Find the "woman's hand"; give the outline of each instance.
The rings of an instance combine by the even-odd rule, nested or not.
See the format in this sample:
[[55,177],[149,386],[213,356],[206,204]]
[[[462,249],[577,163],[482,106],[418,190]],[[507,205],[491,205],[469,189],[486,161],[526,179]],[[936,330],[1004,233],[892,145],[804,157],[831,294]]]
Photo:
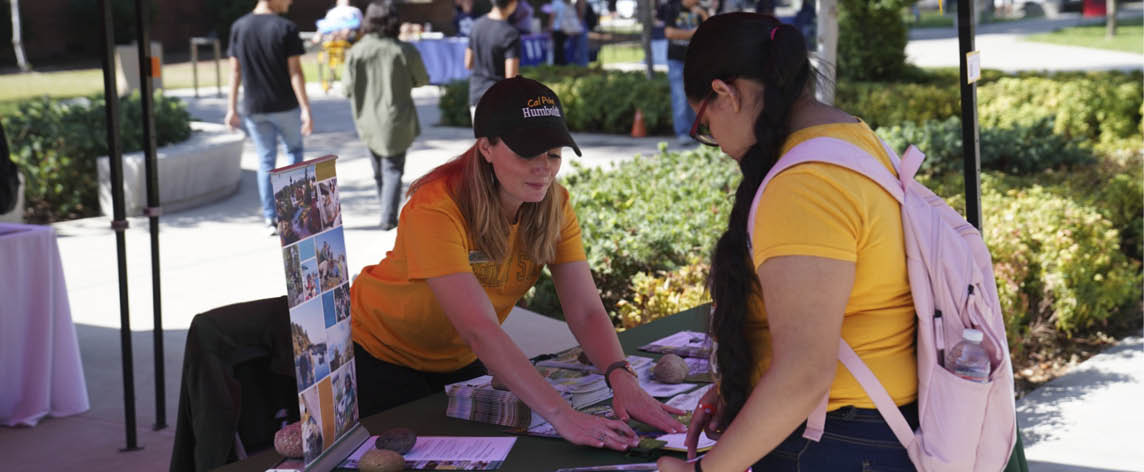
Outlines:
[[562,410],[549,420],[563,438],[575,444],[601,448],[605,447],[619,451],[624,451],[639,444],[639,438],[636,434],[625,422],[594,416],[574,410],[570,406]]
[[696,457],[698,440],[701,432],[706,432],[709,438],[717,440],[721,434],[723,428],[721,411],[718,394],[716,388],[710,388],[701,398],[692,416],[685,442],[688,460]]
[[684,415],[685,411],[664,404],[656,400],[640,387],[636,378],[625,371],[616,370],[611,379],[614,393],[612,405],[614,412],[619,419],[624,421],[634,418],[660,430],[670,433],[677,433],[685,431],[685,426],[670,415]]

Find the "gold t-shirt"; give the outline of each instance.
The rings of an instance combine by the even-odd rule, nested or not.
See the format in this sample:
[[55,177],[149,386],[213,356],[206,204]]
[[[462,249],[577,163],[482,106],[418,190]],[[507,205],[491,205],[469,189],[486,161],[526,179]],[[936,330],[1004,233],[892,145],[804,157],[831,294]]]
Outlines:
[[[752,256],[756,268],[771,257],[796,255],[825,257],[856,263],[855,282],[845,309],[841,336],[870,368],[898,406],[910,403],[918,397],[915,350],[916,322],[906,267],[904,238],[899,203],[875,182],[848,169],[824,163],[807,163],[787,169],[769,182],[758,207],[752,243]],[[812,126],[791,134],[782,149],[783,154],[808,139],[825,136],[844,140],[865,150],[893,172],[893,167],[877,137],[864,122]],[[747,320],[748,339],[759,362],[752,376],[752,385],[756,384],[771,362],[770,337],[763,303],[754,303],[757,308]],[[862,387],[839,361],[831,389],[828,410],[850,405],[862,408],[876,408]]]
[[[367,351],[380,360],[422,371],[447,372],[459,369],[476,360],[476,356],[460,336],[438,303],[425,279],[463,272],[473,273],[487,294],[500,322],[506,319],[513,306],[538,280],[542,267],[525,254],[518,242],[516,224],[510,229],[508,254],[503,261],[491,261],[477,250],[468,235],[467,225],[449,191],[447,177],[423,184],[411,197],[401,212],[395,246],[379,264],[364,267],[351,286],[352,314],[352,338]],[[556,196],[562,206],[561,229],[554,264],[586,260],[579,225],[565,189],[557,184]]]

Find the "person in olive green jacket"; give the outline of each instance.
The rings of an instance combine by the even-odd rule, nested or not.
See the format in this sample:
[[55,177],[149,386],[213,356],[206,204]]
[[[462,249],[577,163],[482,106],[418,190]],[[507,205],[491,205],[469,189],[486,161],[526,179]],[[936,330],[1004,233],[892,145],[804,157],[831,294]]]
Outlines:
[[370,151],[381,207],[381,228],[387,231],[397,226],[406,151],[421,131],[411,92],[412,88],[429,84],[429,77],[418,50],[412,45],[397,40],[401,23],[394,0],[374,0],[367,8],[362,30],[364,34],[347,53],[346,70],[343,76],[345,93],[350,100],[356,129]]

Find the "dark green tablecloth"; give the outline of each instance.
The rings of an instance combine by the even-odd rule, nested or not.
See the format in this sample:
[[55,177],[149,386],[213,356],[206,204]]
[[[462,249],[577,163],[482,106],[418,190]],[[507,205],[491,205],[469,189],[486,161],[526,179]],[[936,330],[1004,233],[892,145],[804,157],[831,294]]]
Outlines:
[[[501,470],[508,472],[529,472],[550,471],[564,467],[646,462],[654,461],[655,457],[634,457],[620,452],[577,446],[560,439],[520,436]],[[373,434],[394,427],[409,427],[422,436],[502,436],[506,434],[500,426],[454,419],[444,415],[448,400],[443,392],[366,418],[361,421],[364,427]],[[625,352],[630,354],[638,352],[638,347],[673,333],[684,330],[705,331],[709,305],[703,305],[620,333],[619,338]],[[229,472],[263,471],[277,464],[282,458],[271,450],[217,470]],[[1028,470],[1020,442],[1019,441],[1006,472],[1024,472]]]
[[[564,440],[526,436],[520,436],[501,470],[508,472],[531,472],[550,471],[563,467],[646,462],[654,461],[655,457],[638,457],[615,451],[573,445]],[[501,426],[455,419],[444,416],[448,400],[443,392],[360,420],[362,425],[373,434],[394,427],[409,427],[420,435],[433,436],[501,436],[508,435]],[[699,307],[622,332],[619,337],[625,352],[632,354],[638,352],[638,347],[676,332],[685,330],[706,331],[705,321],[710,308],[707,304]],[[276,465],[282,458],[270,450],[216,470],[230,472],[261,472]],[[654,357],[652,353],[640,354]]]

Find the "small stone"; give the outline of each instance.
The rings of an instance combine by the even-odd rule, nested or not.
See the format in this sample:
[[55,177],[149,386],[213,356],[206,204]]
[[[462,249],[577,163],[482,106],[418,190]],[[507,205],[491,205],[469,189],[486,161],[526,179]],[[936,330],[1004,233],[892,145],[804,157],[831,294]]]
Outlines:
[[400,472],[404,470],[405,466],[405,462],[402,455],[390,450],[378,449],[368,450],[359,460],[358,465],[360,472]]
[[666,354],[658,360],[653,368],[653,375],[656,380],[662,383],[673,384],[681,383],[685,379],[689,372],[689,368],[685,360],[676,354]]
[[292,458],[298,458],[303,457],[303,452],[301,426],[299,422],[294,422],[277,431],[274,438],[274,446],[277,453],[283,457]]
[[415,432],[407,428],[399,428],[390,429],[380,434],[376,440],[375,447],[380,450],[387,450],[402,454],[408,453],[415,445],[417,436]]

